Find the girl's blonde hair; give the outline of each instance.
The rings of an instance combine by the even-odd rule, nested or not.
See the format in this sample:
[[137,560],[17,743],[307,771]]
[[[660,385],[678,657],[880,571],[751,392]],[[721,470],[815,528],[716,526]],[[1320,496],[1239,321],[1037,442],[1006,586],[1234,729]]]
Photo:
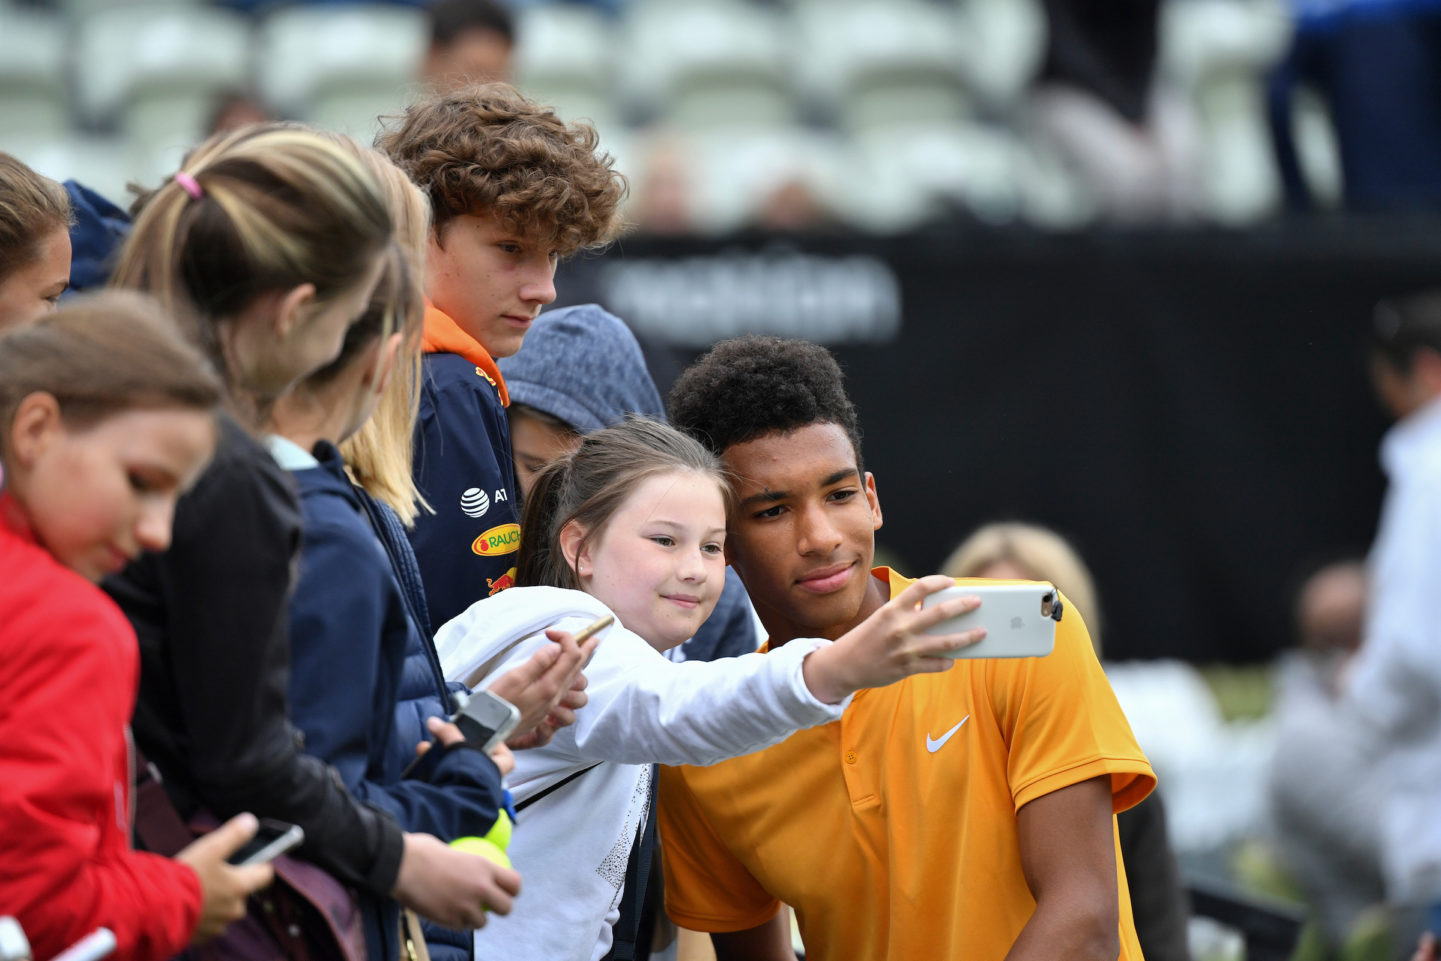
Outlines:
[[42,252],[42,242],[55,230],[68,228],[72,219],[72,210],[67,192],[60,184],[38,173],[11,155],[0,151],[0,282],[16,271],[39,259]]
[[1003,522],[982,526],[961,543],[942,566],[941,573],[954,577],[977,577],[994,564],[1005,562],[1020,568],[1031,578],[1051,582],[1071,601],[1085,620],[1097,657],[1101,655],[1101,616],[1092,575],[1074,547],[1059,534],[1043,526],[1018,522]]
[[366,149],[361,156],[382,186],[396,226],[398,250],[376,290],[369,311],[381,310],[388,319],[383,324],[382,340],[397,330],[404,334],[392,375],[369,421],[339,448],[354,480],[372,496],[390,506],[405,525],[412,526],[420,508],[429,509],[415,483],[412,463],[414,426],[418,416],[422,368],[420,346],[423,327],[425,260],[430,223],[430,205],[421,190],[393,163],[379,151]]
[[223,376],[228,376],[218,328],[220,323],[238,315],[263,294],[311,283],[316,289],[314,309],[321,310],[367,276],[376,256],[392,243],[392,220],[382,191],[371,169],[359,159],[357,146],[346,149],[333,138],[297,125],[272,124],[251,126],[213,136],[194,151],[176,177],[143,199],[131,234],[124,247],[111,283],[153,293],[189,331]]
[[65,424],[82,430],[116,414],[135,409],[174,408],[215,410],[222,399],[221,383],[206,359],[191,345],[182,340],[161,305],[149,297],[133,292],[109,291],[77,298],[34,324],[12,329],[0,339],[0,425],[0,453],[9,442],[9,428],[19,404],[29,395],[42,392],[54,396]]

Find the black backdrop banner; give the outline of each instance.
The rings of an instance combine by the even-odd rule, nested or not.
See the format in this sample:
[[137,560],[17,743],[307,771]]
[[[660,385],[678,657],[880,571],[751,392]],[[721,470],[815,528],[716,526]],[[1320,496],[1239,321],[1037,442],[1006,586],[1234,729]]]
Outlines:
[[629,237],[603,254],[568,261],[558,277],[562,303],[599,302],[627,320],[642,338],[663,392],[682,365],[716,339],[748,331],[806,337],[834,348],[863,421],[866,466],[875,473],[885,519],[878,542],[909,575],[933,571],[968,532],[991,519],[1023,519],[1053,526],[1072,539],[1097,576],[1107,657],[1243,662],[1267,659],[1290,641],[1289,596],[1299,569],[1327,556],[1366,551],[1385,487],[1375,454],[1387,422],[1370,393],[1360,337],[1377,298],[1441,282],[1441,224],[1315,223],[1242,233],[1160,232],[1062,235],[954,230],[886,239],[742,237],[713,242]]

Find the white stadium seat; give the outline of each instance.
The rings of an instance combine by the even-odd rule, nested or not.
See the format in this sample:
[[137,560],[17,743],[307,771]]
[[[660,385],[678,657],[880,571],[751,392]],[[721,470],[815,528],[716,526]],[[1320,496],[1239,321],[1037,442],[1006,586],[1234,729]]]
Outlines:
[[775,11],[736,0],[695,0],[683,4],[665,0],[636,0],[628,10],[622,67],[625,96],[639,112],[658,117],[672,127],[685,130],[702,130],[738,126],[791,124],[798,116],[787,62],[785,22]]
[[134,141],[180,147],[192,144],[201,137],[217,96],[223,91],[244,86],[248,77],[250,32],[248,20],[233,11],[183,4],[126,4],[94,11],[76,24],[74,71],[78,103],[83,117],[91,124],[107,128],[113,125]]
[[428,39],[425,13],[416,8],[370,3],[288,7],[272,13],[259,26],[255,76],[264,99],[284,113],[369,139],[378,115],[400,111],[419,88],[417,77]]
[[1167,0],[1161,11],[1159,69],[1167,79],[1189,95],[1200,125],[1202,211],[1212,219],[1229,224],[1249,223],[1273,211],[1280,199],[1279,178],[1268,132],[1260,75],[1282,56],[1291,36],[1291,24],[1287,9],[1279,0]]
[[58,16],[0,6],[0,130],[7,142],[18,137],[51,137],[63,134],[70,125],[65,69],[66,47],[63,21]]
[[5,149],[42,174],[56,180],[73,179],[96,191],[120,207],[127,207],[131,198],[125,189],[130,181],[144,182],[143,174],[132,163],[127,143],[123,138],[112,136],[70,135],[52,138],[6,138]]
[[517,13],[517,44],[514,73],[516,85],[533,99],[553,107],[565,120],[588,119],[603,131],[621,123],[616,80],[616,31],[610,20],[593,7],[571,4],[543,4],[521,8]]
[[966,50],[963,21],[951,8],[924,0],[839,0],[803,4],[796,10],[799,44],[796,62],[804,88],[849,132],[896,124],[909,126],[923,121],[948,122],[964,119],[969,113],[970,95],[963,67]]

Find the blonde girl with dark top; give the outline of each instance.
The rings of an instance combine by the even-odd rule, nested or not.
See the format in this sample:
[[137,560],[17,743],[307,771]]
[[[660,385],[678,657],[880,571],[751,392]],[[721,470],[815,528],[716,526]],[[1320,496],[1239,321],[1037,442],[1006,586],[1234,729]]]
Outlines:
[[[424,603],[402,585],[405,560],[415,567],[409,544],[390,510],[355,483],[337,445],[364,430],[396,377],[418,356],[423,305],[421,259],[429,209],[418,189],[384,156],[369,150],[361,156],[383,185],[409,256],[393,251],[367,310],[348,332],[339,357],[276,400],[266,424],[266,446],[298,486],[304,525],[298,579],[289,604],[292,659],[289,687],[294,722],[305,734],[307,751],[335,767],[351,792],[390,813],[403,830],[426,832],[444,840],[488,834],[504,805],[500,773],[488,757],[466,745],[458,729],[440,719],[453,710],[427,627],[422,629]],[[393,899],[367,898],[362,901],[372,960],[392,958],[399,948],[400,914]],[[365,459],[367,477],[402,497],[411,471],[407,444],[389,454]],[[555,657],[565,645],[549,645],[550,657],[519,668],[519,675],[545,676],[544,665],[573,676],[586,652],[570,641],[572,669]],[[513,685],[507,696],[528,713],[543,715],[555,705],[536,684]],[[418,743],[427,738],[427,727],[444,745],[413,766]],[[403,415],[392,421],[409,437],[404,389],[390,402]],[[470,934],[452,937],[469,953]],[[446,945],[432,941],[432,957],[439,958]]]
[[203,357],[177,337],[158,305],[141,295],[114,292],[86,300],[0,338],[0,459],[6,471],[0,500],[0,751],[0,906],[22,924],[37,960],[46,960],[103,925],[114,934],[116,961],[159,961],[212,936],[243,914],[247,894],[270,882],[269,866],[231,867],[224,859],[255,832],[255,818],[244,814],[170,858],[131,850],[129,839],[133,760],[127,734],[139,673],[135,633],[96,583],[140,551],[164,551],[177,498],[195,482],[215,450],[220,386]]
[[516,874],[461,854],[432,836],[403,832],[390,816],[352,796],[329,767],[301,750],[301,739],[289,719],[287,607],[302,527],[293,484],[252,432],[291,385],[336,358],[349,327],[364,311],[396,238],[382,188],[352,146],[298,126],[270,125],[215,136],[194,151],[179,174],[145,200],[120,258],[113,283],[150,292],[167,304],[222,374],[229,408],[213,465],[177,507],[173,548],[164,555],[146,554],[104,585],[136,627],[141,649],[141,689],[134,722],[136,740],[163,775],[167,793],[183,817],[203,808],[222,818],[241,809],[300,825],[307,838],[298,854],[326,869],[344,884],[377,896],[393,896],[423,914],[453,924],[483,924],[486,907],[504,914],[520,884]]

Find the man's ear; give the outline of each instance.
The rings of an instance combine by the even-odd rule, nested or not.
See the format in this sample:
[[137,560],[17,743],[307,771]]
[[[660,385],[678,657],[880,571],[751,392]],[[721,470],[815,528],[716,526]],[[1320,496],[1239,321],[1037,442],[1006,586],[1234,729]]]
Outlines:
[[282,339],[288,337],[301,323],[304,308],[314,301],[316,294],[316,287],[310,283],[303,283],[285,292],[278,303],[274,323],[277,336]]
[[582,581],[593,574],[590,565],[589,546],[586,539],[586,530],[578,521],[572,520],[564,525],[559,535],[559,546],[567,564]]
[[47,447],[57,438],[64,428],[57,399],[48,392],[35,392],[24,397],[17,406],[10,427],[9,448],[16,466],[25,469],[32,467]]
[[882,527],[883,519],[873,474],[864,472],[864,486],[865,494],[873,519],[873,530],[878,530]]

